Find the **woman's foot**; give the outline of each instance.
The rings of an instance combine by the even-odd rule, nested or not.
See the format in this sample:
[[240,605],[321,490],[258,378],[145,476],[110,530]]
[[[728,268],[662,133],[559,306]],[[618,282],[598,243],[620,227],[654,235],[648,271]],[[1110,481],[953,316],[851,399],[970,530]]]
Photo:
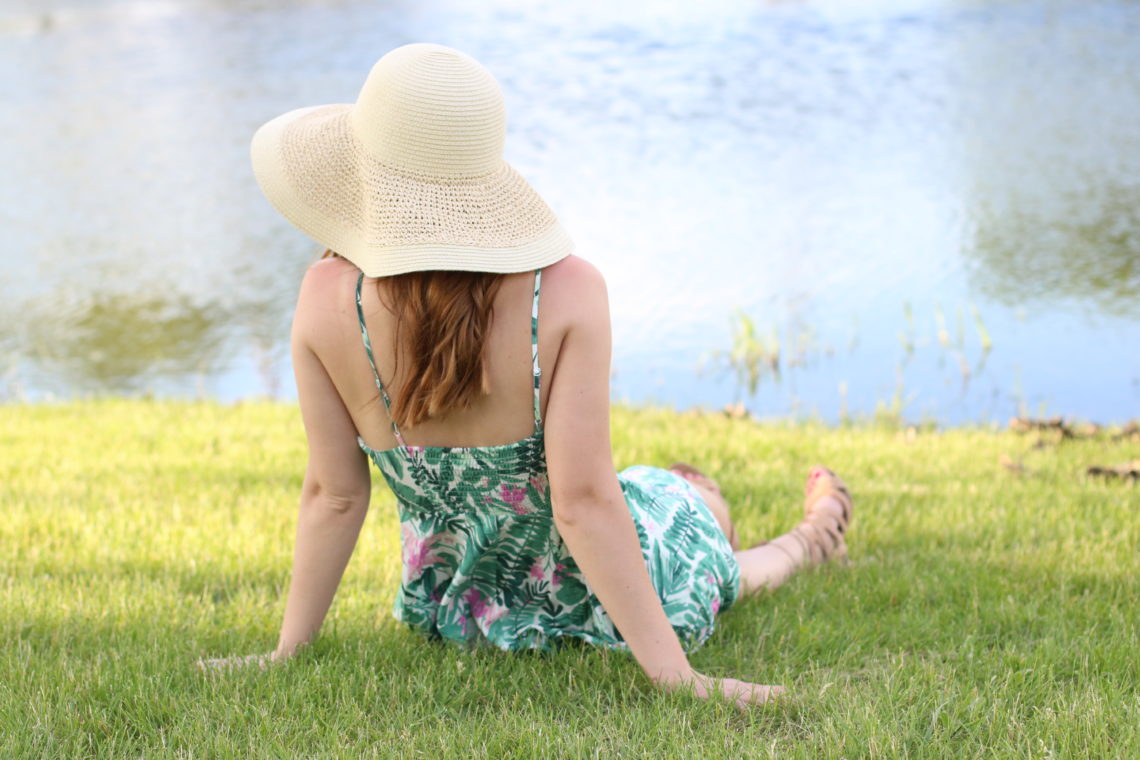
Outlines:
[[718,483],[691,465],[680,462],[670,465],[669,470],[689,481],[699,492],[720,526],[734,552],[739,550],[740,546],[734,525],[731,519],[729,507],[720,490]]
[[833,558],[846,559],[847,551],[845,534],[852,518],[853,502],[846,484],[833,471],[818,465],[811,470],[805,488],[804,519],[791,533],[804,543],[811,564],[818,564]]
[[846,556],[845,534],[851,520],[852,502],[850,494],[842,480],[827,468],[817,467],[812,470],[807,480],[803,521],[789,532],[736,554],[741,570],[742,591],[746,594],[775,589],[800,569],[832,559]]

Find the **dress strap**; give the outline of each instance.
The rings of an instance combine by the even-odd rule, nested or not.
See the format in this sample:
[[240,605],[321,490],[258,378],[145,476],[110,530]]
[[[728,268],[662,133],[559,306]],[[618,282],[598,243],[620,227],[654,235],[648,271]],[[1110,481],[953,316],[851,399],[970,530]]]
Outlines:
[[532,342],[534,416],[536,433],[542,429],[542,421],[540,407],[541,373],[538,355],[538,321],[541,269],[535,270],[534,287],[531,322]]
[[366,354],[374,376],[376,386],[380,393],[382,400],[391,423],[392,432],[396,440],[401,447],[406,447],[404,440],[391,414],[391,404],[389,396],[384,387],[374,361],[374,357],[366,325],[362,307],[362,285],[365,273],[361,272],[356,287],[355,298],[359,324]]

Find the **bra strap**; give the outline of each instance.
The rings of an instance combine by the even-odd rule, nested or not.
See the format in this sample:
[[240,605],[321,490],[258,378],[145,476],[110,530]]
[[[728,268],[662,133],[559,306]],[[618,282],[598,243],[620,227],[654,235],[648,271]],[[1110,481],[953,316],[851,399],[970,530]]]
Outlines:
[[534,415],[536,432],[541,431],[542,427],[542,421],[540,407],[541,373],[538,355],[538,317],[541,273],[542,269],[536,269],[534,280],[534,290],[531,320],[532,344]]
[[365,274],[361,272],[356,287],[355,298],[359,324],[363,341],[367,356],[375,381],[376,386],[379,391],[391,424],[391,430],[396,440],[401,447],[406,447],[404,440],[391,414],[391,404],[389,396],[383,385],[379,374],[375,365],[373,352],[362,309],[362,284]]

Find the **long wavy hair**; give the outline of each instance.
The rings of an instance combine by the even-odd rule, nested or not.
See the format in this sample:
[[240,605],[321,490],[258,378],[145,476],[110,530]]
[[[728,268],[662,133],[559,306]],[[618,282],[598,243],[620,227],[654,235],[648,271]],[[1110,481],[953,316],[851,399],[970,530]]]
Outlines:
[[[386,302],[378,282],[377,291],[382,303],[395,315],[395,351],[397,366],[402,359],[409,362],[403,381],[390,395],[392,400],[391,417],[398,427],[407,428],[457,409],[468,408],[476,399],[490,390],[484,352],[492,321],[494,300],[503,280],[503,274],[492,273],[432,270],[387,276],[390,302]],[[326,250],[322,257],[339,256],[334,251]]]

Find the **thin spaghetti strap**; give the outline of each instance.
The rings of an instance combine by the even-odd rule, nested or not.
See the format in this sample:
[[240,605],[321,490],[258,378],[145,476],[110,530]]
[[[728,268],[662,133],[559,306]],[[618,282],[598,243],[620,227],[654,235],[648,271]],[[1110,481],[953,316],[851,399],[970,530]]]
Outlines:
[[406,447],[404,440],[391,414],[391,403],[387,392],[384,387],[374,361],[374,357],[364,317],[362,306],[362,286],[364,275],[362,271],[356,286],[355,298],[359,324],[364,345],[369,363],[373,373],[376,386],[380,393],[385,408],[390,420],[392,432],[396,440],[401,447]]
[[538,319],[541,269],[535,270],[533,299],[531,321],[532,343],[534,416],[536,433],[542,430],[542,422],[540,406],[541,372],[538,355]]

